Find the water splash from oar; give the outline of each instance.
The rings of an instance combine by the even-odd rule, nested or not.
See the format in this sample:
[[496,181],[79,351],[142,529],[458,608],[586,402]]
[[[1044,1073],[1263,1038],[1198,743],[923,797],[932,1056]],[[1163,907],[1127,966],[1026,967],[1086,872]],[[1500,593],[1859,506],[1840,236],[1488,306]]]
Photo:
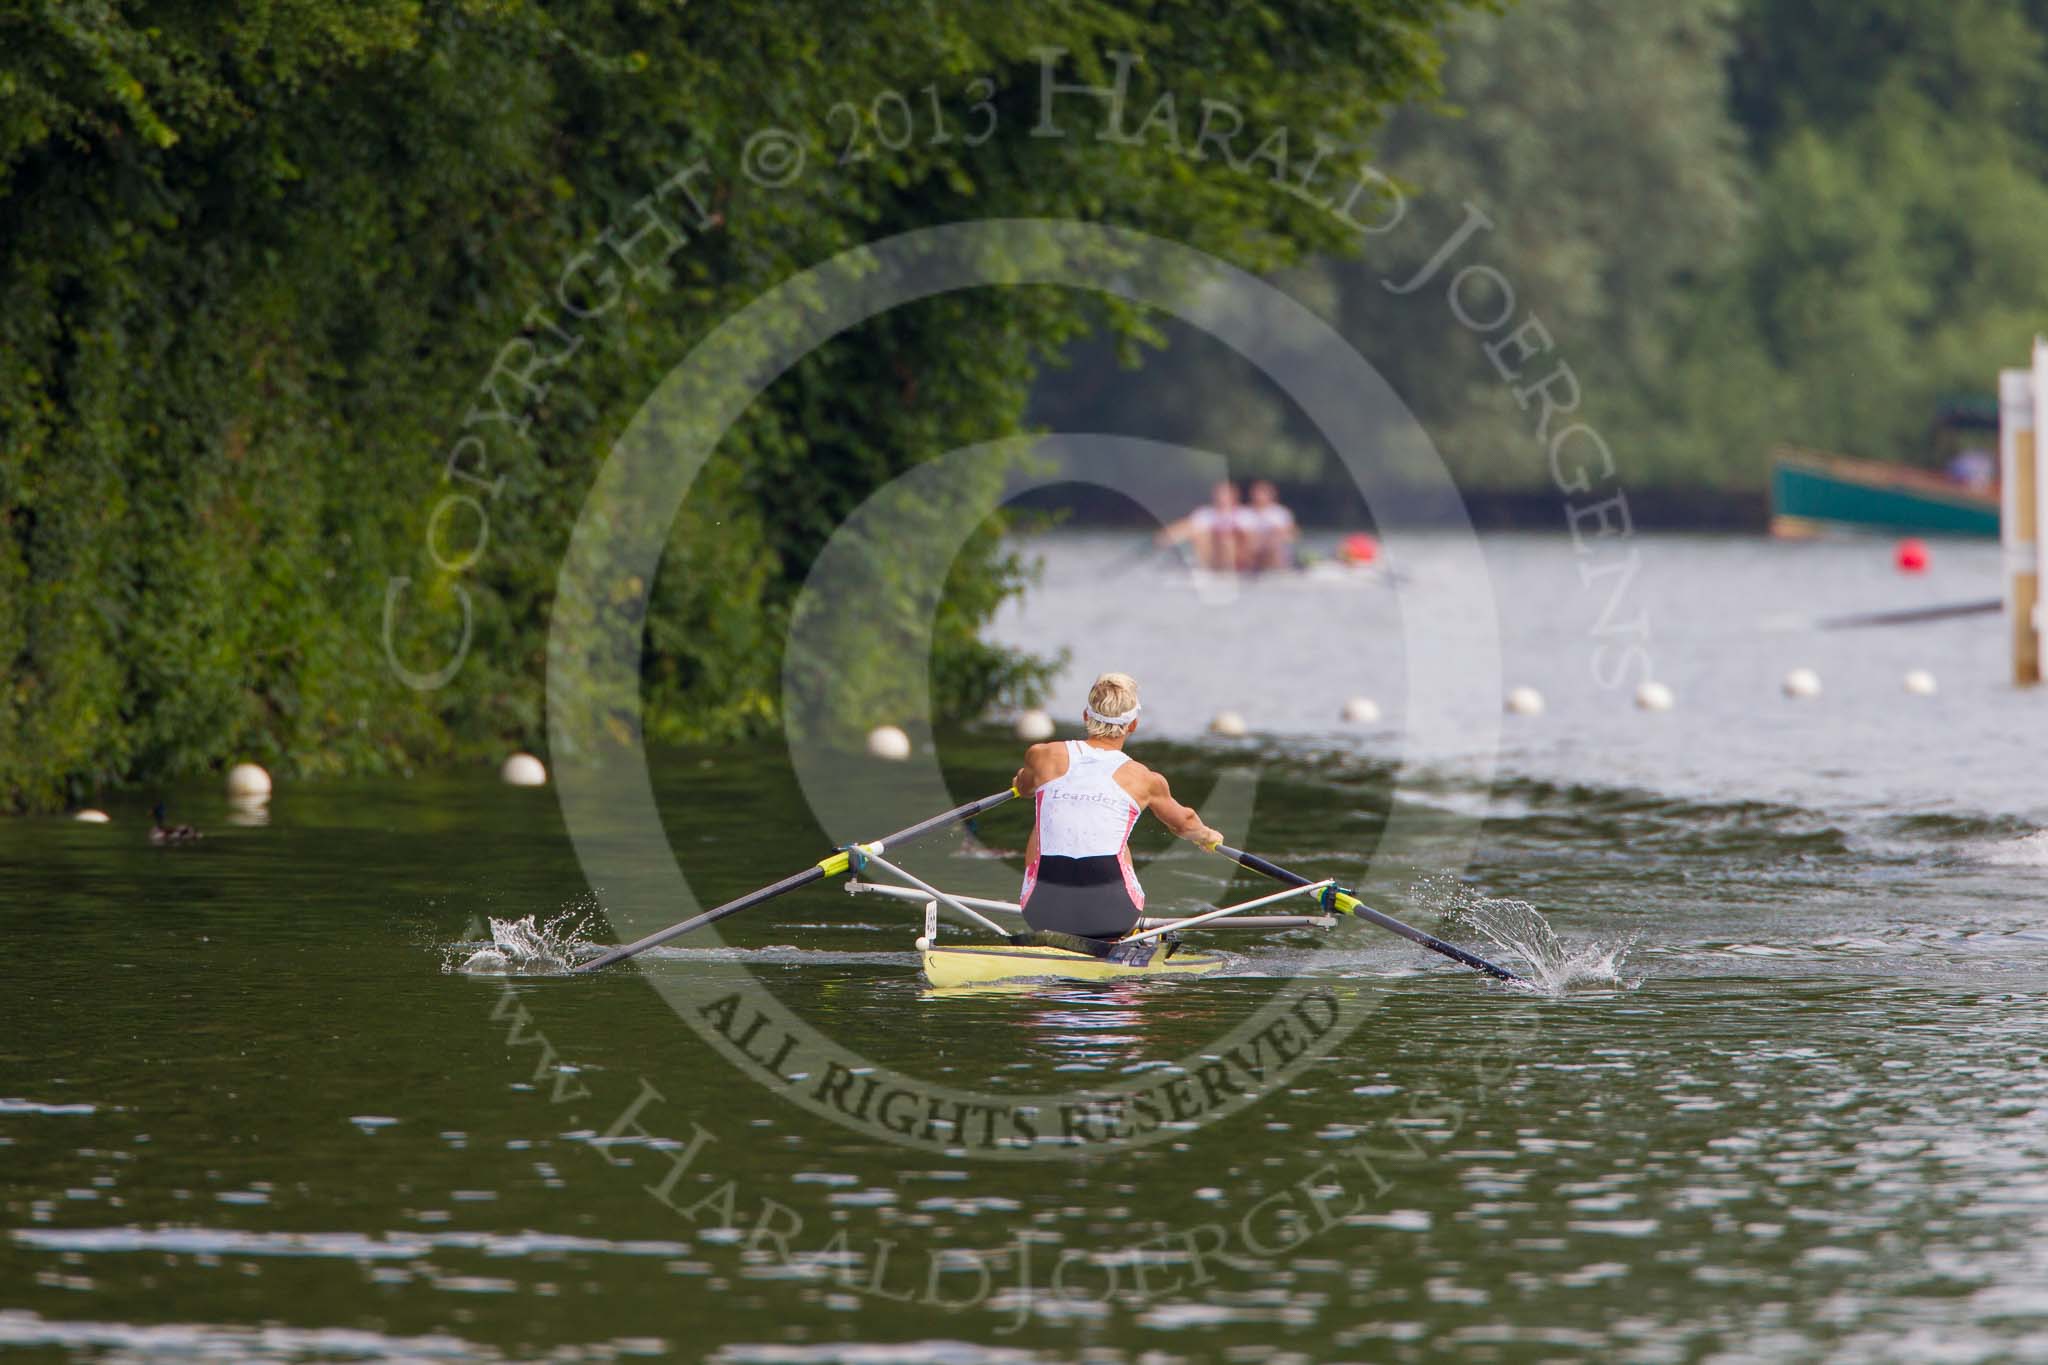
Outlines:
[[1578,986],[1637,988],[1644,978],[1623,976],[1622,967],[1639,936],[1633,933],[1613,942],[1569,940],[1561,936],[1529,901],[1489,897],[1448,877],[1429,879],[1416,885],[1416,899],[1480,936],[1511,959],[1519,959],[1531,988],[1554,995]]
[[[452,945],[444,970],[474,975],[549,975],[567,973],[574,965],[602,948],[587,937],[592,910],[573,906],[541,922],[532,914],[514,920],[488,919],[492,941],[487,947],[466,943]],[[456,961],[468,949],[468,956]]]

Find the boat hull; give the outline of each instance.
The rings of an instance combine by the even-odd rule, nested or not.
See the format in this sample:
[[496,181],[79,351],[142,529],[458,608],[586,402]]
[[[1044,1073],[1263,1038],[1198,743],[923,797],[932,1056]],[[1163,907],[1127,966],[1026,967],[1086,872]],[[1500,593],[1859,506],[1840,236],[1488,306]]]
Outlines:
[[1909,534],[1997,537],[2001,511],[1997,493],[1976,491],[1924,472],[1881,463],[1786,449],[1778,452],[1771,471],[1772,531],[1782,537],[1803,537],[1841,529]]
[[979,944],[929,947],[922,952],[924,974],[933,987],[943,989],[1037,978],[1101,981],[1139,977],[1196,976],[1220,970],[1228,960],[1221,954],[1199,951],[1151,952],[1143,960],[1094,957],[1053,947]]

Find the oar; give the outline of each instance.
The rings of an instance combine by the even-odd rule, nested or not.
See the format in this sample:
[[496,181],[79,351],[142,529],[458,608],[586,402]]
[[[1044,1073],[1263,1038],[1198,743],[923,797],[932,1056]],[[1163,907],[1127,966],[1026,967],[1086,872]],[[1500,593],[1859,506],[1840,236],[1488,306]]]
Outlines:
[[2002,597],[1928,607],[1851,615],[1823,619],[1818,623],[1821,629],[1836,629],[1915,624],[2000,611],[2005,605]]
[[[1343,888],[1332,886],[1323,893],[1330,908],[1375,924],[1462,964],[1502,980],[1530,984],[1520,975],[1374,909]],[[1291,886],[1311,886],[1311,880],[1263,858],[1219,843],[1212,850],[1252,871]]]
[[[805,870],[632,942],[612,949],[571,969],[577,973],[594,972],[686,933],[829,877],[845,873],[849,868],[852,854],[843,848]],[[913,840],[957,822],[967,820],[1014,798],[1018,793],[1013,787],[932,817],[878,841],[857,846],[865,850],[879,851]]]
[[1142,545],[1134,548],[1119,556],[1108,565],[1106,572],[1113,574],[1127,572],[1165,552],[1170,546],[1149,540]]

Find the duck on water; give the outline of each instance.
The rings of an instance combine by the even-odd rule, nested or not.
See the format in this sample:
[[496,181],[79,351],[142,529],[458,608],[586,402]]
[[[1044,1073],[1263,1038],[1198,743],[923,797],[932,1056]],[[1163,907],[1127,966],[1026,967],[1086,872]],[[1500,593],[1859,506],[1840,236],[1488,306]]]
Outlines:
[[200,831],[189,825],[166,826],[165,822],[165,805],[161,801],[153,807],[154,824],[149,833],[149,841],[156,846],[192,842],[204,837]]

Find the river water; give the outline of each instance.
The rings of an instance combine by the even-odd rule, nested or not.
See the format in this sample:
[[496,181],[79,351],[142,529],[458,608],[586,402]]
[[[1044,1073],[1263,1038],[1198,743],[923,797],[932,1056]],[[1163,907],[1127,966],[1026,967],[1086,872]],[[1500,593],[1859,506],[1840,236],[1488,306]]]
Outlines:
[[[933,995],[919,985],[910,910],[813,889],[599,975],[467,973],[462,964],[532,915],[534,946],[573,957],[614,939],[549,792],[502,788],[488,772],[283,787],[262,824],[239,824],[210,789],[171,792],[174,814],[209,831],[196,847],[149,848],[145,792],[101,828],[41,819],[0,824],[0,872],[13,938],[0,975],[0,1346],[27,1359],[928,1361],[2048,1359],[2048,939],[2039,896],[2048,847],[2040,698],[2010,689],[1995,617],[1884,631],[1816,633],[1804,619],[1995,594],[1995,551],[1941,544],[1925,578],[1894,575],[1884,548],[1642,536],[1620,601],[1563,537],[1489,537],[1477,597],[1450,540],[1402,544],[1403,583],[1196,588],[1099,537],[1044,540],[1045,581],[996,633],[1073,654],[1062,710],[1093,671],[1119,666],[1145,681],[1143,755],[1240,842],[1305,872],[1369,885],[1382,908],[1550,980],[1552,990],[1506,988],[1360,925],[1224,941],[1233,965],[1209,979]],[[780,751],[663,752],[652,771],[677,859],[706,903],[805,867],[832,846]],[[1013,889],[1025,813],[1008,808],[902,855],[921,876],[984,895]],[[826,1099],[747,1011],[695,983],[740,978],[853,1060]],[[1152,902],[1190,911],[1265,888],[1157,837],[1139,840]],[[980,731],[936,740],[955,800],[1000,789],[1016,761],[1007,735]],[[1646,713],[1600,675],[1616,642],[1638,642],[1676,706]],[[860,767],[876,835],[922,814],[904,769]],[[1135,1143],[1090,1098],[1122,1084],[1165,1099]],[[1410,720],[1467,690],[1489,702],[1418,747]],[[1416,642],[1400,597],[1421,598],[1451,644]],[[1543,716],[1499,716],[1503,686],[1540,688]],[[1798,665],[1821,674],[1819,698],[1788,700],[1778,682]],[[1204,739],[1211,714],[1240,710],[1251,738]],[[1353,695],[1382,706],[1376,725],[1337,719]],[[992,1108],[941,1116],[951,1090],[986,1096]],[[1938,676],[1934,697],[1900,687],[1912,667]],[[1009,1104],[1046,1097],[1026,1135]]]

